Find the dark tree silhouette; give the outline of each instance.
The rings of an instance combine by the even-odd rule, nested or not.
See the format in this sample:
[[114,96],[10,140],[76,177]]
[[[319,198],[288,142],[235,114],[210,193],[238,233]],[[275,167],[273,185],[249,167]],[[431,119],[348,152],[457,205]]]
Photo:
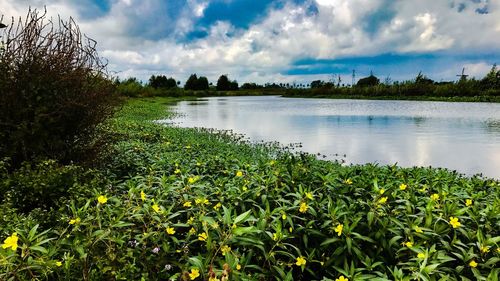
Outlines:
[[167,78],[166,76],[162,75],[157,75],[159,76],[152,75],[149,80],[149,85],[154,88],[157,89],[168,89],[175,88],[177,85],[175,79],[171,78]]
[[380,84],[380,80],[375,76],[371,72],[370,76],[362,78],[358,81],[357,86],[364,87],[371,86],[375,86],[379,84]]

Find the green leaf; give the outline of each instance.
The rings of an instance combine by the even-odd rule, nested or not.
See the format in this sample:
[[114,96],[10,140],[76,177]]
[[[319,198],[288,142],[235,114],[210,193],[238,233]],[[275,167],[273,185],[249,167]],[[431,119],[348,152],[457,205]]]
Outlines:
[[238,236],[240,236],[246,234],[250,234],[258,231],[255,227],[251,226],[249,227],[237,227],[233,229],[232,230],[233,235]]
[[30,246],[29,249],[40,252],[44,254],[48,253],[48,250],[43,247],[39,246]]
[[320,246],[322,246],[323,247],[336,242],[341,240],[338,238],[330,238],[328,239],[327,239],[320,244]]
[[246,212],[239,215],[235,218],[233,223],[236,224],[237,224],[241,222],[245,222],[250,216],[251,210],[250,210],[246,211]]

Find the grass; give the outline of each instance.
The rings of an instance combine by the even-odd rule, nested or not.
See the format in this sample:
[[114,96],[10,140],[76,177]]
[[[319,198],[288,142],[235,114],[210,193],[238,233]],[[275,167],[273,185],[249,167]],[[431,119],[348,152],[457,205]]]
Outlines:
[[[177,100],[173,98],[152,98],[148,99],[130,99],[109,126],[116,136],[116,143],[110,157],[99,168],[74,177],[69,197],[46,211],[54,215],[47,226],[40,208],[24,214],[13,203],[16,185],[31,186],[34,178],[41,186],[45,178],[52,179],[44,186],[60,185],[56,176],[69,169],[50,162],[15,173],[9,173],[0,165],[3,193],[0,236],[6,246],[18,237],[17,247],[0,248],[0,280],[339,280],[343,277],[353,280],[497,280],[500,273],[500,182],[478,177],[467,178],[444,169],[367,165],[346,166],[341,163],[317,160],[313,155],[293,153],[277,144],[248,144],[242,136],[226,132],[168,127],[151,122],[169,116],[168,105]],[[39,175],[54,174],[51,178]]]

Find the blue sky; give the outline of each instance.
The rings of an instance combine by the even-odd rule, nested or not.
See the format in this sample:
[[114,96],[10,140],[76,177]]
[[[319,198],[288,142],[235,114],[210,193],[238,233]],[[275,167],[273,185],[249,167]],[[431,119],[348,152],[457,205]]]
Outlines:
[[146,81],[151,74],[164,74],[183,81],[192,73],[207,76],[213,82],[223,73],[240,82],[289,82],[306,83],[318,79],[328,80],[339,74],[346,83],[350,83],[352,70],[356,70],[358,79],[372,72],[382,79],[403,80],[414,78],[420,71],[435,80],[453,80],[464,66],[468,74],[481,78],[493,65],[500,62],[500,1],[480,0],[421,0],[417,1],[387,0],[85,0],[78,1],[50,0],[0,0],[0,13],[8,17],[24,15],[28,7],[46,7],[51,16],[74,17],[86,35],[97,40],[100,54],[109,60],[109,71],[122,78],[134,76]]

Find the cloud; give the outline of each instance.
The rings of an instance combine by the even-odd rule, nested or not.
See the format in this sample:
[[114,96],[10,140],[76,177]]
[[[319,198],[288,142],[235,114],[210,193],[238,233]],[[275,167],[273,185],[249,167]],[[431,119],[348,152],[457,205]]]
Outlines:
[[[398,79],[411,78],[423,68],[433,79],[454,79],[456,71],[466,64],[474,75],[482,76],[488,65],[498,62],[500,55],[500,24],[498,20],[500,9],[499,1],[465,0],[435,1],[431,0],[409,1],[369,0],[276,0],[272,1],[220,0],[140,0],[26,1],[0,0],[0,13],[10,16],[24,15],[29,5],[40,8],[45,4],[50,15],[74,16],[85,34],[97,40],[100,54],[109,59],[109,68],[122,77],[133,75],[145,80],[152,74],[163,73],[184,80],[192,73],[205,75],[214,82],[220,74],[227,74],[241,82],[252,81],[261,83],[278,80],[307,82],[318,78],[325,79],[335,73],[345,76],[348,80],[353,67],[358,67],[360,74],[371,69],[383,76],[398,74]],[[311,64],[297,66],[296,61],[311,59]],[[387,59],[386,63],[369,58]]]

